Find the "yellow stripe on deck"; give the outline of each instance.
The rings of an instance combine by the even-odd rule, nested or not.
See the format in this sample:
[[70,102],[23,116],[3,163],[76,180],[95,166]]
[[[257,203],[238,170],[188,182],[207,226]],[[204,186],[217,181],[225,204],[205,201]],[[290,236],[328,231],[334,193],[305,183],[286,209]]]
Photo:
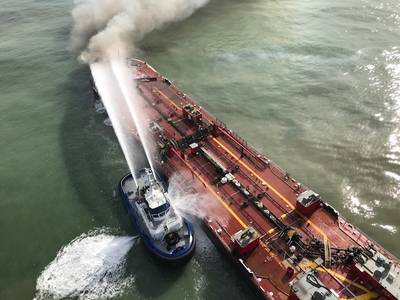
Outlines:
[[182,109],[176,104],[167,96],[160,90],[158,88],[154,88],[154,92],[155,91],[161,96],[167,100],[178,110]]
[[[213,140],[222,148],[233,157],[252,174],[258,178],[262,183],[264,185],[265,185],[271,190],[287,204],[291,209],[294,209],[294,205],[285,197],[278,191],[261,177],[250,167],[237,156],[214,137]],[[308,220],[308,221],[313,228],[323,237],[324,243],[326,245],[328,241],[327,235],[318,226],[312,222]],[[304,219],[306,219],[303,215],[298,212]]]
[[314,269],[321,272],[325,272],[333,276],[337,279],[350,284],[367,293],[371,293],[370,292],[367,288],[360,284],[356,282],[349,279],[343,275],[334,271],[330,269],[323,268],[318,266],[318,264],[313,261],[306,261],[308,262],[303,262],[298,265],[303,269],[306,268]]
[[219,196],[217,192],[215,192],[205,179],[203,179],[201,175],[196,172],[185,160],[180,157],[178,153],[174,150],[173,150],[176,154],[182,161],[191,171],[204,185],[218,200],[228,211],[239,223],[243,228],[247,227],[246,223],[241,220],[241,219],[223,199]]
[[[353,298],[347,299],[350,300],[365,300],[376,299],[379,295],[378,293],[370,291],[370,292],[365,293],[361,295],[357,296]],[[346,298],[340,298],[344,300]]]

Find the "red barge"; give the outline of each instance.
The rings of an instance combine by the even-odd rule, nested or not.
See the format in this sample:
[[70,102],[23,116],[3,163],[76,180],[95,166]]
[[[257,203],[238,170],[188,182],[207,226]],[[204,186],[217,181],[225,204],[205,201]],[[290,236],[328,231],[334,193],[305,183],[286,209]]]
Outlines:
[[199,206],[205,215],[204,224],[213,240],[236,264],[264,299],[329,299],[400,299],[400,261],[374,241],[348,222],[331,206],[316,193],[291,177],[270,160],[250,146],[246,141],[227,128],[225,124],[206,111],[145,62],[135,59],[129,59],[128,64],[140,95],[139,100],[149,122],[148,127],[154,137],[157,146],[155,150],[158,166],[168,176],[179,176],[180,183],[201,195]]

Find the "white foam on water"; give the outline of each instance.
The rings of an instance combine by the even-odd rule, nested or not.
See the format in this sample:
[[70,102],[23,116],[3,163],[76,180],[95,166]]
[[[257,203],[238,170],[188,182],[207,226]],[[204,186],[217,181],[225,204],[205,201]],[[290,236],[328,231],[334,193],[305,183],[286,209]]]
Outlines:
[[108,118],[104,119],[103,124],[109,127],[113,127],[112,123],[110,119],[111,118],[106,117]]
[[105,113],[106,111],[106,110],[103,104],[100,100],[96,100],[96,102],[94,104],[95,109],[96,113],[101,114]]
[[127,288],[132,286],[134,280],[134,276],[125,276],[125,267],[127,254],[138,238],[126,236],[117,236],[109,234],[104,230],[96,230],[81,235],[65,246],[59,251],[56,257],[42,272],[37,280],[36,287],[36,294],[34,300],[45,299],[61,299],[66,298],[89,299],[108,299],[122,295]]
[[200,264],[197,259],[193,259],[192,268],[194,275],[195,273],[194,280],[194,286],[193,284],[195,294],[193,299],[204,299],[204,292],[207,286],[207,280],[206,276],[205,276]]

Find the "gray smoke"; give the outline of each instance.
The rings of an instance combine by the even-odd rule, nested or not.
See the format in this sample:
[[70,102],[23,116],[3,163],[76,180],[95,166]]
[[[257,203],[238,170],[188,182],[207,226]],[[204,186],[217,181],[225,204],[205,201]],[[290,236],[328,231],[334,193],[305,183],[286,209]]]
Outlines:
[[75,0],[75,7],[72,13],[74,25],[71,35],[71,48],[76,51],[83,51],[80,57],[83,62],[90,63],[100,60],[108,60],[113,57],[120,56],[124,57],[129,53],[133,53],[137,49],[136,45],[145,35],[170,23],[180,21],[188,17],[195,11],[202,6],[206,4],[209,0]]

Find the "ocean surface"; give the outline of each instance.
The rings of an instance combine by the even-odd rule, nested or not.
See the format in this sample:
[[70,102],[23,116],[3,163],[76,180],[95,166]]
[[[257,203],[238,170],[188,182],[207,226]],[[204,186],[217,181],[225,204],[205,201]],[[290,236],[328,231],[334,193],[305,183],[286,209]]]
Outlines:
[[[400,3],[395,0],[298,1],[290,0],[213,0],[188,19],[151,34],[141,42],[139,57],[146,60],[225,123],[301,182],[317,192],[354,224],[396,255],[400,255]],[[135,235],[115,191],[116,183],[128,169],[112,129],[103,124],[105,116],[95,112],[90,91],[88,67],[77,62],[76,55],[68,50],[73,1],[51,0],[0,0],[0,299],[95,299],[103,297],[123,299],[252,299],[254,295],[232,264],[219,253],[201,230],[197,227],[198,243],[196,256],[182,269],[167,268],[157,264],[140,243],[129,237]]]

